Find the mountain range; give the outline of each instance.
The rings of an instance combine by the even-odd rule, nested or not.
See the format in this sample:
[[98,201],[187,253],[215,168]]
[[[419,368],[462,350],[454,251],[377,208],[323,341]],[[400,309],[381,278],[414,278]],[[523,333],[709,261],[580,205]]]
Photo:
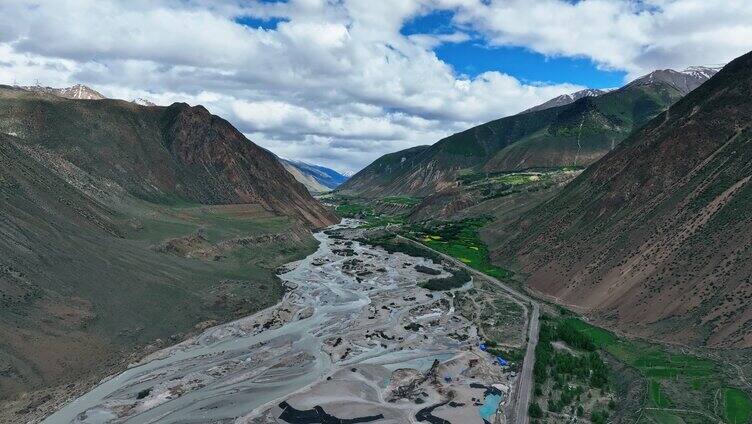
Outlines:
[[520,113],[485,123],[430,144],[384,155],[349,179],[332,169],[279,157],[252,142],[229,122],[202,107],[179,103],[160,107],[144,99],[129,101],[109,99],[82,84],[67,88],[0,86],[0,402],[19,397],[25,405],[12,413],[22,416],[89,386],[129,362],[211,326],[261,310],[278,301],[286,292],[274,272],[280,265],[302,258],[317,246],[311,232],[334,224],[340,219],[311,195],[335,190],[331,200],[356,198],[367,205],[348,203],[354,215],[374,218],[386,209],[401,216],[386,227],[479,217],[485,223],[480,235],[494,264],[514,271],[532,294],[582,314],[594,323],[626,335],[696,347],[745,349],[752,347],[752,216],[752,56],[750,52],[720,69],[707,67],[657,70],[613,90],[588,89],[555,98]]
[[[340,187],[336,192],[369,200],[385,196],[415,196],[423,199],[407,216],[411,221],[489,216],[494,218],[482,231],[483,240],[489,245],[492,261],[522,272],[534,293],[580,311],[605,326],[628,334],[685,344],[742,348],[752,346],[752,319],[746,306],[751,297],[748,219],[744,213],[752,196],[749,113],[752,88],[752,52],[721,69],[696,67],[684,71],[658,70],[633,81],[623,87],[603,93],[589,92],[556,99],[533,110],[484,124],[427,146],[420,146],[379,158]],[[489,181],[503,180],[516,174],[535,182],[524,191],[504,183],[491,186]]]
[[[317,165],[310,164],[300,161],[284,159],[280,158],[279,160],[288,172],[289,172],[312,193],[321,193],[333,190],[347,180],[347,177],[332,169]],[[18,88],[28,91],[45,93],[64,98],[80,100],[103,100],[108,98],[97,91],[83,84],[77,84],[71,87],[55,88],[37,85],[35,86],[22,86]],[[146,106],[158,106],[153,102],[144,98],[137,98],[131,101],[137,105]]]
[[280,161],[287,171],[291,173],[298,181],[305,185],[308,190],[312,193],[322,193],[330,191],[338,187],[349,178],[332,169],[317,165],[311,164],[301,161],[279,158]]
[[312,226],[326,226],[332,219],[331,215],[318,205],[279,163],[274,155],[252,143],[226,121],[211,114],[201,106],[191,107],[181,102],[167,107],[145,107],[118,100],[82,101],[63,101],[60,97],[4,87],[0,92],[0,132],[13,135],[33,146],[43,148],[87,172],[116,183],[135,196],[150,201],[161,202],[176,199],[209,204],[243,203],[258,202],[268,210],[287,215],[294,215]]
[[[693,68],[686,71],[660,70],[641,77],[619,89],[600,94],[594,92],[575,94],[568,98],[572,103],[538,109],[489,122],[443,139],[428,147],[416,147],[382,157],[356,174],[337,190],[343,194],[369,198],[396,195],[426,196],[457,185],[459,175],[496,173],[536,168],[590,165],[613,149],[635,129],[640,127],[709,78],[716,70],[712,68]],[[553,103],[565,103],[565,100],[552,99]]]

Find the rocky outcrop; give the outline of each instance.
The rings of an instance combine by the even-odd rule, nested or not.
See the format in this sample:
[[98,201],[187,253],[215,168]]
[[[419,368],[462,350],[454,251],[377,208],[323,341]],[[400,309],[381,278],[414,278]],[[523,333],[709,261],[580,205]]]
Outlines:
[[26,86],[21,88],[25,90],[50,94],[63,98],[79,100],[102,100],[107,98],[102,94],[87,86],[80,84],[73,85],[75,86],[61,88],[57,88],[38,86]]

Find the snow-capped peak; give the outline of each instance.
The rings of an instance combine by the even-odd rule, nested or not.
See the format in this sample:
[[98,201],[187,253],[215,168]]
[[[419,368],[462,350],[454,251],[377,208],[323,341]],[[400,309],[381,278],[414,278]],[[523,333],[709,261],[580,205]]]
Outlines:
[[157,106],[156,104],[147,99],[140,97],[132,100],[132,104],[133,103],[143,106]]
[[657,70],[634,80],[625,87],[644,86],[662,83],[672,86],[683,94],[687,94],[716,74],[721,67],[698,66],[694,66],[681,71],[670,69]]
[[70,99],[87,100],[98,100],[107,99],[102,94],[91,88],[85,85],[77,84],[70,87],[58,88],[46,87],[38,85],[34,86],[23,86],[19,88],[29,91],[41,92],[51,94],[56,96]]
[[547,101],[539,105],[526,110],[520,113],[525,113],[543,110],[572,103],[584,97],[595,97],[607,93],[611,89],[592,89],[588,88],[588,89],[581,90],[573,93],[561,95]]
[[680,72],[682,73],[699,78],[709,79],[716,73],[722,69],[723,65],[715,65],[713,66],[691,66]]

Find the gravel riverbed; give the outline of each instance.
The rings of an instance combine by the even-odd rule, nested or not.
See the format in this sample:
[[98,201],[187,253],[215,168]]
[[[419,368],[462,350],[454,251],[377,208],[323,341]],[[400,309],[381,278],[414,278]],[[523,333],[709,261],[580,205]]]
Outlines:
[[[107,380],[46,419],[45,423],[336,423],[378,422],[383,423],[429,422],[434,423],[474,423],[495,422],[502,415],[495,412],[506,403],[507,394],[514,381],[513,374],[495,364],[494,358],[479,350],[477,328],[455,311],[452,293],[431,292],[416,285],[432,276],[416,271],[416,265],[431,267],[448,275],[442,264],[397,253],[393,254],[354,241],[356,223],[348,220],[332,228],[340,232],[337,238],[318,232],[319,250],[303,260],[286,265],[280,277],[290,288],[280,304],[239,320],[207,329],[204,333],[142,359],[122,373]],[[472,282],[460,290],[470,289]]]

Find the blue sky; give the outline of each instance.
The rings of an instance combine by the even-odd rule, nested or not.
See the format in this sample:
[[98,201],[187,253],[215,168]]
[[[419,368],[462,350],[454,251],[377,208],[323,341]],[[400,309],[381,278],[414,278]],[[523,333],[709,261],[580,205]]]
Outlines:
[[521,47],[490,47],[477,39],[460,43],[451,43],[443,44],[434,50],[438,58],[447,63],[452,65],[456,72],[473,77],[487,71],[497,71],[514,76],[523,82],[532,83],[538,82],[551,83],[571,83],[592,88],[606,88],[617,87],[623,84],[626,73],[622,71],[608,71],[600,69],[587,58],[548,57]]
[[[624,71],[603,69],[586,57],[547,56],[519,46],[492,46],[479,34],[454,25],[452,21],[455,12],[449,10],[438,10],[417,16],[405,22],[399,33],[406,36],[417,34],[441,35],[462,31],[470,35],[471,39],[457,43],[443,43],[432,49],[439,59],[452,66],[458,75],[465,75],[471,78],[488,71],[498,71],[512,76],[526,83],[545,83],[549,84],[568,83],[595,88],[611,88],[623,85],[626,75]],[[254,29],[276,30],[279,23],[288,19],[276,17],[260,18],[249,16],[236,17],[236,22]]]
[[243,25],[253,29],[260,28],[267,30],[276,30],[279,23],[287,21],[287,19],[282,18],[278,17],[260,18],[255,17],[248,15],[235,18],[235,22]]
[[623,85],[627,73],[623,71],[603,69],[586,57],[547,56],[519,46],[491,46],[482,36],[471,30],[455,26],[452,21],[455,12],[448,10],[437,10],[411,19],[405,22],[400,32],[406,36],[417,34],[441,35],[462,31],[470,36],[469,40],[457,43],[443,43],[433,49],[438,58],[453,67],[456,73],[473,77],[488,71],[498,71],[512,76],[526,83],[570,83],[595,88],[611,88]]

